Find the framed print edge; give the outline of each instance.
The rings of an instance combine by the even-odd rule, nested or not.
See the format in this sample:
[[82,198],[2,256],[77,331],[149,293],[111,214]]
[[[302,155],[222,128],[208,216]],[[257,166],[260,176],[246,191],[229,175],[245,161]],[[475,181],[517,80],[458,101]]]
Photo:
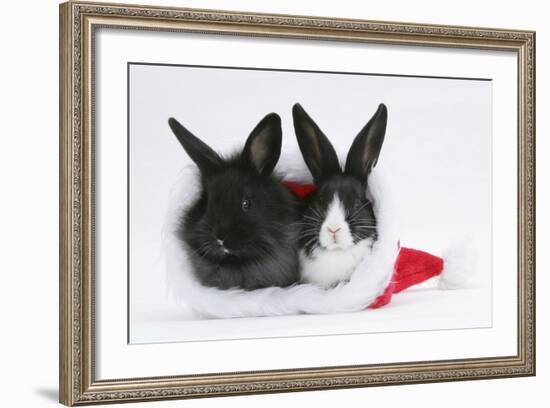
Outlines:
[[[294,16],[77,2],[60,4],[60,117],[60,163],[59,320],[59,370],[60,402],[67,405],[294,391],[524,376],[535,375],[535,32],[526,31],[382,22]],[[94,144],[93,35],[96,27],[110,27],[165,31],[212,33],[233,35],[372,42],[389,44],[508,50],[517,53],[518,69],[518,348],[516,355],[487,358],[314,368],[167,377],[96,380],[94,374]]]

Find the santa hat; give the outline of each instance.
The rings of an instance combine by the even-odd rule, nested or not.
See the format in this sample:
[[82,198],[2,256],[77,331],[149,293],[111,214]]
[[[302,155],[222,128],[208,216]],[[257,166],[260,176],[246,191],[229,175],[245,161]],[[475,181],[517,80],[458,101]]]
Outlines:
[[[200,194],[200,178],[195,167],[191,165],[183,169],[173,192],[172,205],[167,212],[164,244],[168,288],[179,305],[187,309],[190,313],[204,317],[223,318],[302,314],[324,314],[350,312],[381,307],[389,303],[394,293],[398,293],[412,286],[438,276],[441,288],[455,288],[464,286],[472,271],[469,259],[458,247],[453,247],[448,256],[439,257],[417,249],[396,246],[397,238],[394,234],[397,226],[390,211],[380,209],[388,208],[389,195],[383,188],[389,184],[376,168],[369,177],[369,193],[374,199],[374,207],[379,229],[379,238],[365,255],[351,276],[349,282],[343,282],[332,288],[326,289],[310,284],[298,284],[288,287],[271,287],[247,291],[240,289],[221,290],[216,288],[202,286],[195,276],[184,245],[176,233],[181,214],[188,209]],[[309,175],[300,156],[294,163],[288,160],[281,167],[287,177],[287,186],[299,196],[304,196],[312,192],[314,188],[308,179]]]
[[[395,262],[392,275],[383,293],[367,306],[370,308],[378,308],[388,304],[394,294],[398,293],[410,287],[424,282],[435,277],[440,276],[439,288],[458,288],[464,286],[466,282],[467,275],[454,273],[457,269],[446,268],[443,274],[445,262],[443,258],[431,254],[427,252],[411,248],[401,247],[399,240],[397,246],[399,250]],[[306,198],[308,195],[315,191],[315,185],[307,183],[301,183],[294,181],[284,181],[283,183],[293,194],[302,199]],[[446,262],[452,262],[450,259]]]

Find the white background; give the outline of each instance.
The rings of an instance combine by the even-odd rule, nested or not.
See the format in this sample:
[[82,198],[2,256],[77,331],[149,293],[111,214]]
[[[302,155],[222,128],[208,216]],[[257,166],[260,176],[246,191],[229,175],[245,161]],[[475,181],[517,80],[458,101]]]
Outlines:
[[[132,343],[173,341],[201,338],[212,339],[338,333],[485,327],[491,326],[491,296],[489,287],[491,278],[491,157],[492,85],[490,81],[285,72],[141,65],[131,65],[130,73],[130,338]],[[163,277],[164,264],[159,261],[167,210],[181,167],[193,164],[167,125],[167,118],[173,115],[215,150],[226,154],[242,147],[248,134],[263,115],[274,110],[281,115],[283,124],[283,151],[277,168],[283,172],[290,159],[295,157],[304,169],[292,125],[291,106],[299,100],[326,133],[343,159],[356,135],[374,112],[378,103],[383,102],[389,107],[390,119],[383,151],[378,169],[385,168],[387,188],[392,191],[391,202],[386,198],[381,210],[389,216],[402,245],[435,252],[463,245],[463,240],[477,238],[476,257],[480,259],[472,269],[477,282],[474,287],[488,287],[477,296],[464,290],[463,299],[451,301],[437,289],[423,292],[424,308],[411,308],[411,300],[393,308],[382,308],[372,320],[371,313],[363,313],[348,321],[353,315],[317,317],[314,324],[307,316],[290,319],[239,319],[227,324],[220,322],[194,322],[174,310],[166,293]],[[100,234],[115,235],[101,221],[97,218]],[[503,57],[499,61],[507,60],[515,68],[513,57]],[[108,141],[99,143],[106,149],[110,148]],[[100,92],[99,98],[115,99]],[[511,133],[510,143],[515,146],[515,135]],[[275,41],[254,40],[265,45]],[[114,203],[110,196],[106,207]],[[108,273],[117,273],[106,265]],[[434,317],[434,309],[442,313]],[[124,191],[124,185],[116,189]]]
[[[4,53],[1,78],[2,106],[0,165],[4,190],[1,219],[3,247],[2,272],[6,278],[2,286],[1,307],[4,325],[2,355],[4,388],[11,391],[3,397],[18,400],[5,406],[42,406],[53,403],[56,397],[57,367],[57,3],[52,1],[34,1],[21,6],[11,5],[4,11],[7,18],[2,27]],[[539,358],[538,377],[534,378],[325,392],[246,397],[217,400],[143,404],[165,406],[218,406],[222,404],[243,406],[321,403],[328,406],[344,402],[351,406],[364,406],[365,402],[373,404],[409,404],[413,401],[420,401],[427,406],[481,404],[480,398],[504,406],[530,403],[537,406],[537,395],[549,380],[549,361],[544,346],[548,341],[548,331],[543,311],[548,309],[548,302],[539,290],[538,302],[539,318],[538,332]],[[361,6],[345,1],[324,3],[279,1],[271,4],[248,1],[189,1],[180,3],[188,6],[350,17],[389,20],[534,29],[538,31],[538,73],[550,70],[547,50],[550,31],[544,23],[547,15],[535,2],[524,1],[520,9],[516,3],[500,2],[486,5],[466,1],[452,5],[435,2],[391,2]],[[539,136],[538,147],[538,209],[550,206],[548,188],[543,188],[544,176],[550,170],[542,158],[549,153],[548,141]],[[548,79],[541,75],[537,78],[538,112],[550,110],[548,100]],[[538,288],[548,287],[548,255],[540,251],[538,259]],[[539,242],[548,242],[548,215],[539,210],[537,234]],[[542,136],[549,131],[548,118],[538,115],[538,135]]]

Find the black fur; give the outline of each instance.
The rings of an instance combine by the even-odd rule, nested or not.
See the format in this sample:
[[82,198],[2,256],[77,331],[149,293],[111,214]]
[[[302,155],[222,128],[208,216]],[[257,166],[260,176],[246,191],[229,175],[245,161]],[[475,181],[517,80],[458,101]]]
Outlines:
[[320,247],[319,234],[323,223],[326,217],[329,205],[337,193],[346,213],[346,220],[355,243],[367,238],[377,239],[378,235],[375,216],[372,202],[367,198],[368,176],[377,162],[384,139],[387,120],[387,110],[384,104],[380,104],[376,112],[364,128],[359,132],[349,150],[344,171],[342,171],[335,151],[329,140],[311,118],[299,104],[295,104],[293,108],[293,116],[296,135],[303,157],[312,174],[317,187],[316,191],[308,196],[306,206],[302,217],[299,244],[309,256],[314,249]]
[[202,192],[199,198],[182,217],[178,232],[180,238],[189,246],[195,274],[203,285],[222,289],[241,288],[248,290],[273,286],[289,286],[298,280],[297,234],[298,208],[294,197],[272,173],[280,155],[282,135],[280,117],[274,113],[265,117],[251,133],[242,152],[224,160],[208,146],[190,133],[174,119],[170,118],[169,123],[179,141],[201,171]]

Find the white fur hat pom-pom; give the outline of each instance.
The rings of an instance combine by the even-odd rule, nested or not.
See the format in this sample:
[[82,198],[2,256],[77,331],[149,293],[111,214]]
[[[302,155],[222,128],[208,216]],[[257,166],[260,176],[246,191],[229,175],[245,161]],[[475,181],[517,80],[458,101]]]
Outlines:
[[439,278],[438,285],[439,289],[446,289],[450,290],[467,288],[470,284],[472,276],[476,268],[478,256],[477,251],[470,241],[457,245],[453,246],[445,251],[442,256],[444,263],[443,270]]

